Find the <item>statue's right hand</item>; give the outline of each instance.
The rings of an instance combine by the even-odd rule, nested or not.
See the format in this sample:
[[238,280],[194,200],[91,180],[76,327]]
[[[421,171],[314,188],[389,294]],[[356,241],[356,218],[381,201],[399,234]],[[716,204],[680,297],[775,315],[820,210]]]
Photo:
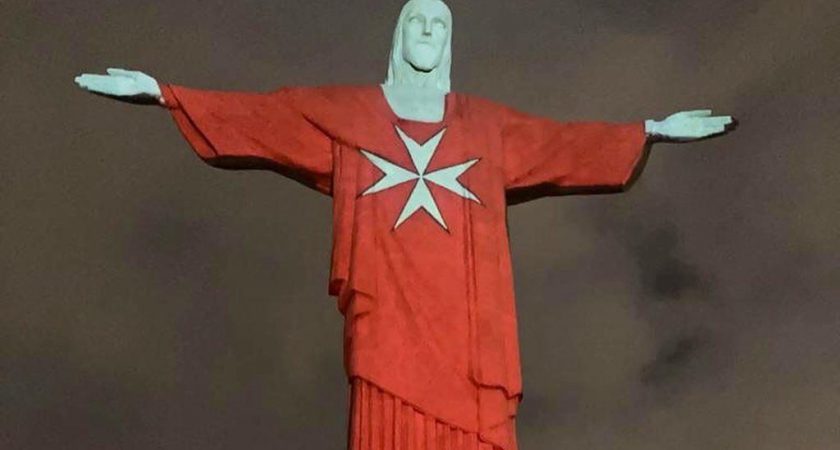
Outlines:
[[115,68],[106,69],[109,75],[83,74],[75,78],[76,84],[81,88],[95,94],[102,95],[119,100],[134,103],[148,104],[161,102],[162,94],[158,83],[154,78],[142,72]]

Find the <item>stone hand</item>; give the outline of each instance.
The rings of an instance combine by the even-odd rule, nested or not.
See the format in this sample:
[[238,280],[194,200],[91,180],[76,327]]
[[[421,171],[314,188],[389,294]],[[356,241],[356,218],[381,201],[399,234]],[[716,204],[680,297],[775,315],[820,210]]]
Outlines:
[[160,88],[156,80],[152,77],[142,72],[115,68],[106,69],[109,75],[83,74],[75,78],[76,85],[89,92],[122,101],[141,104],[162,104],[162,96]]
[[677,142],[688,142],[723,135],[735,129],[737,122],[732,116],[712,116],[712,110],[680,111],[661,121],[647,120],[645,124],[647,134],[652,137],[654,141]]

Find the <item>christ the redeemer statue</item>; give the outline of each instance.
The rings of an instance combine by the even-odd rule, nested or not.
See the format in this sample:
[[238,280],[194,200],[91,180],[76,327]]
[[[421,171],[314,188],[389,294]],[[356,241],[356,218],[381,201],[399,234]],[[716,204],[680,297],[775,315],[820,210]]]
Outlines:
[[141,72],[109,68],[106,75],[83,74],[75,79],[83,89],[124,101],[159,103],[169,109],[178,127],[198,156],[210,165],[226,169],[271,169],[333,198],[333,240],[329,289],[344,317],[344,363],[351,389],[348,444],[350,450],[516,450],[515,416],[522,394],[514,293],[506,216],[507,206],[540,197],[574,193],[620,192],[626,189],[642,167],[650,143],[689,141],[726,133],[735,125],[730,116],[712,117],[709,110],[679,112],[664,120],[622,124],[595,122],[564,123],[530,115],[481,98],[450,92],[452,16],[441,0],[410,0],[403,8],[396,25],[386,81],[378,86],[287,87],[268,93],[207,91],[161,83]]

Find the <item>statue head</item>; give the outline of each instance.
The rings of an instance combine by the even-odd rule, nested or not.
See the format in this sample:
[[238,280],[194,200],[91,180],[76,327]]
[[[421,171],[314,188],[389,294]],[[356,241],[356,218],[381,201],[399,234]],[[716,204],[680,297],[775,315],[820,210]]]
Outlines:
[[450,92],[452,16],[448,6],[441,0],[409,0],[402,9],[395,30],[385,85],[395,85],[404,84],[436,88],[445,92]]

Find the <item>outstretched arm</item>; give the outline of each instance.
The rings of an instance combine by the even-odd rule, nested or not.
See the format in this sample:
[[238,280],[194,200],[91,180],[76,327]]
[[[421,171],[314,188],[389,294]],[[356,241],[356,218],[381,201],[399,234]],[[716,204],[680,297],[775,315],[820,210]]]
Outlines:
[[710,110],[688,111],[674,114],[661,121],[648,120],[643,123],[570,122],[564,123],[523,113],[508,108],[502,129],[507,198],[510,205],[542,197],[568,194],[621,192],[628,189],[641,171],[652,144],[658,142],[688,142],[719,136],[735,128],[736,122],[731,116],[711,116]]
[[85,74],[78,76],[75,81],[82,88],[95,94],[130,103],[165,105],[180,130],[198,156],[212,166],[224,169],[265,169],[277,172],[325,194],[330,194],[332,187],[332,138],[311,123],[306,116],[306,101],[317,94],[316,89],[286,88],[264,93],[223,91],[195,89],[158,82],[150,76],[138,71],[111,68],[107,70],[107,75]]
[[85,73],[75,78],[76,84],[81,88],[91,93],[104,96],[121,101],[138,104],[158,104],[163,105],[164,101],[160,86],[154,78],[142,72],[115,68],[108,68],[107,75],[91,74]]

